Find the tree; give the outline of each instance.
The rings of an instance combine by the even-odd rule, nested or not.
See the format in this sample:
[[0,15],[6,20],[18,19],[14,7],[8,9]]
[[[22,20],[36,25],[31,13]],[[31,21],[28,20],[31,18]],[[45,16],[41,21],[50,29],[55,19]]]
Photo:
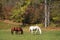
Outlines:
[[[12,10],[12,14],[11,18],[15,19],[14,18],[17,20],[18,19],[21,23],[23,19],[23,17],[22,16],[30,3],[30,0],[25,0],[21,6],[21,3],[20,2],[16,2],[16,4]],[[18,15],[19,15],[19,16],[18,17]]]

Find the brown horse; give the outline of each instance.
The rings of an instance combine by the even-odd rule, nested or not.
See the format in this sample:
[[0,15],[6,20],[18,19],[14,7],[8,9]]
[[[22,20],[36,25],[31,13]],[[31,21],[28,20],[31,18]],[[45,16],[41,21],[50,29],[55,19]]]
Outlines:
[[22,35],[23,33],[23,29],[20,27],[12,27],[11,30],[11,34],[13,34],[15,32],[17,35],[19,31]]

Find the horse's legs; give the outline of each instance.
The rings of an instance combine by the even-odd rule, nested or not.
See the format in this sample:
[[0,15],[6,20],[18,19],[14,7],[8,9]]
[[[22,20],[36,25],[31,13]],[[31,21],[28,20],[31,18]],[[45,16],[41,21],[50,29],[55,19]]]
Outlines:
[[18,31],[15,31],[16,34],[18,34]]
[[36,29],[35,34],[38,32],[38,29]]

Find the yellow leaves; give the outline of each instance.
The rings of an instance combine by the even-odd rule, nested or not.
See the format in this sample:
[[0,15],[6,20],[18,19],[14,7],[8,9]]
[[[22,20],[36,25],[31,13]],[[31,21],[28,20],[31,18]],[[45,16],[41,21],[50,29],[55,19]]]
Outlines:
[[60,18],[60,17],[52,17],[54,18],[52,19],[57,21],[60,20],[59,18]]
[[26,9],[26,6],[22,7],[21,6],[21,10],[23,13]]

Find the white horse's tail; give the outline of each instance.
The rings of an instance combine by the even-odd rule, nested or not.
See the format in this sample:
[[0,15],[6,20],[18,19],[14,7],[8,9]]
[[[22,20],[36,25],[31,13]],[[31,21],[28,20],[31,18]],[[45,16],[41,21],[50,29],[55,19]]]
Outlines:
[[40,28],[39,29],[40,34],[42,34],[42,32]]

